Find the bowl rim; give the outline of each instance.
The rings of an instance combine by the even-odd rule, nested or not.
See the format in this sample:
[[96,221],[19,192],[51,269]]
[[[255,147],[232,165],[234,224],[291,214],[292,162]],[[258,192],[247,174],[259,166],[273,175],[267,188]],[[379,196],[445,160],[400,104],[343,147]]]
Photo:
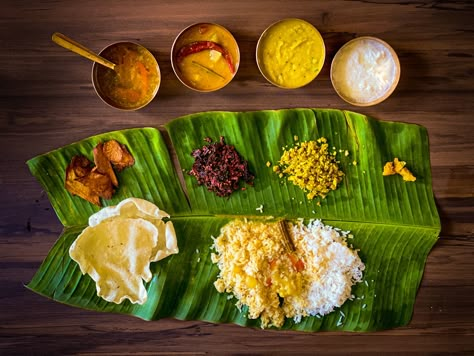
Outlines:
[[[233,34],[225,27],[217,23],[211,22],[197,22],[189,25],[182,29],[175,38],[172,44],[170,52],[170,59],[172,68],[175,75],[182,84],[188,88],[195,91],[203,93],[213,92],[221,89],[227,86],[233,80],[236,75],[240,65],[240,50],[239,45]],[[219,27],[228,33],[233,40],[236,46],[237,53],[237,57],[234,65],[235,69],[231,79],[226,83],[223,86],[208,90],[198,89],[190,85],[183,80],[179,74],[179,68],[177,68],[177,64],[175,62],[174,54],[176,45],[180,37],[187,31],[196,26],[200,26],[201,25],[210,25]]]
[[[279,88],[291,90],[301,88],[310,84],[315,80],[322,71],[326,60],[326,47],[324,39],[319,30],[310,22],[300,18],[294,17],[290,17],[278,20],[269,25],[262,33],[259,38],[257,42],[256,50],[255,51],[256,63],[261,75],[271,84]],[[274,82],[264,74],[264,72],[262,69],[263,65],[260,64],[259,55],[259,50],[262,40],[271,28],[282,22],[288,21],[291,20],[297,20],[305,23],[312,27],[315,31],[322,44],[322,66],[313,78],[308,83],[295,87],[282,86]]]
[[111,47],[116,46],[122,44],[131,44],[140,48],[144,50],[153,60],[156,65],[157,72],[159,79],[158,83],[150,99],[141,105],[136,107],[128,108],[122,107],[117,105],[110,99],[106,97],[101,93],[100,88],[97,77],[97,68],[101,65],[94,62],[92,66],[91,75],[93,86],[96,93],[99,98],[105,103],[109,106],[122,111],[135,111],[140,109],[146,106],[153,101],[157,94],[161,85],[162,80],[160,67],[158,61],[151,51],[144,46],[136,42],[132,41],[117,41],[108,45],[99,52],[99,56],[103,54],[103,52]]
[[[393,48],[385,41],[377,37],[371,36],[361,36],[352,39],[341,46],[334,56],[331,63],[330,74],[330,78],[332,85],[338,96],[346,102],[352,105],[362,107],[366,107],[376,105],[382,102],[388,98],[395,90],[399,82],[401,73],[401,68],[399,59],[397,54]],[[383,95],[374,100],[370,102],[366,102],[362,103],[352,100],[348,97],[342,94],[335,84],[334,74],[334,70],[335,64],[337,60],[341,54],[344,48],[346,48],[350,45],[363,40],[369,40],[377,42],[384,46],[389,52],[391,54],[394,61],[396,70],[395,77],[390,87],[386,91]]]

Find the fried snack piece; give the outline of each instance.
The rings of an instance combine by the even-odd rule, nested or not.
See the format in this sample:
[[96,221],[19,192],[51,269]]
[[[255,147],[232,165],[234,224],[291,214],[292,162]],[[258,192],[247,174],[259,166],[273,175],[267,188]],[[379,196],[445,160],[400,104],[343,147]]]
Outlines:
[[115,140],[109,140],[103,144],[103,150],[104,154],[110,161],[118,171],[120,171],[127,167],[132,166],[135,162],[134,158],[128,151],[125,145],[121,144]]
[[405,161],[401,161],[396,157],[395,157],[393,162],[387,162],[384,167],[383,170],[383,176],[393,175],[398,174],[402,176],[404,181],[409,181],[411,182],[416,181],[416,177],[410,172],[406,166],[406,162]]
[[103,149],[104,145],[103,143],[99,143],[93,150],[94,162],[96,166],[95,168],[98,172],[107,176],[111,179],[110,180],[115,187],[118,187],[118,181],[114,171],[112,167],[111,161],[109,159],[105,154]]
[[79,264],[82,274],[89,274],[96,283],[97,295],[108,301],[119,304],[126,299],[133,303],[144,304],[147,299],[147,292],[142,281],[149,282],[152,277],[149,264],[179,252],[176,235],[172,221],[165,222],[161,219],[170,217],[168,213],[160,209],[154,204],[146,200],[135,198],[129,198],[122,201],[117,205],[104,208],[89,217],[89,225],[77,238],[71,246],[69,252],[70,257]]
[[111,199],[115,191],[113,187],[112,183],[109,177],[97,171],[96,167],[86,176],[77,180],[90,188],[92,192],[102,198],[107,199]]
[[111,140],[104,143],[100,143],[94,148],[93,152],[95,167],[91,167],[91,162],[84,156],[78,155],[73,157],[66,170],[65,187],[71,194],[76,195],[98,206],[101,206],[100,198],[111,199],[115,191],[114,188],[119,186],[118,180],[112,165],[119,171],[134,164],[135,161],[133,157],[128,151],[125,146],[114,140]]
[[129,299],[131,303],[144,304],[147,299],[147,292],[142,281],[149,282],[152,277],[149,265],[153,250],[157,244],[158,234],[156,227],[150,222],[142,219],[124,218],[118,217],[101,222],[98,226],[87,227],[78,237],[70,248],[69,253],[72,259],[78,263],[83,274],[89,274],[96,283],[97,295],[109,302],[120,304],[124,299]]
[[156,262],[168,256],[179,252],[174,227],[171,221],[165,222],[161,219],[171,217],[168,213],[160,209],[154,204],[145,200],[137,198],[129,198],[122,201],[116,206],[105,207],[98,212],[90,216],[89,221],[89,226],[93,227],[99,225],[102,221],[118,217],[127,218],[139,218],[151,222],[157,228],[159,238],[156,246],[152,252],[151,262]]
[[74,156],[71,161],[66,170],[65,187],[71,194],[76,195],[98,206],[101,206],[100,197],[110,200],[114,192],[111,180],[108,176],[97,171],[96,167],[92,168],[91,163],[85,156]]
[[66,169],[65,187],[72,195],[76,195],[96,205],[100,206],[99,195],[92,190],[85,180],[92,170],[91,163],[86,157],[82,156],[74,156]]
[[395,175],[396,173],[394,166],[394,163],[390,161],[385,164],[383,170],[383,176]]
[[81,155],[76,155],[78,156],[74,156],[72,160],[70,165],[73,171],[73,173],[77,178],[81,178],[86,176],[90,173],[93,168],[91,165],[91,163],[86,157]]

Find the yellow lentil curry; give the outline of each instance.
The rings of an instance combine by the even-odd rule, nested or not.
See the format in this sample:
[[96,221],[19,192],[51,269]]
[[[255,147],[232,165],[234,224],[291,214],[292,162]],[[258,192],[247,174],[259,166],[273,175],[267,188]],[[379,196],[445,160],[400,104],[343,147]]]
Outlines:
[[257,46],[257,62],[260,69],[265,78],[277,86],[285,88],[297,88],[308,84],[318,75],[324,63],[325,55],[325,48],[323,40],[319,32],[310,24],[304,20],[296,19],[285,19],[269,27],[263,34]]
[[223,27],[219,25],[207,23],[202,23],[191,26],[179,35],[173,47],[173,66],[179,79],[187,86],[200,91],[211,91],[219,89],[228,84],[234,76],[238,68],[240,55],[237,43],[231,33]]
[[160,81],[160,73],[156,60],[148,50],[141,46],[133,43],[123,42],[112,45],[105,49],[100,55],[116,64],[115,70],[100,66],[96,66],[96,75],[99,95],[107,102],[123,109],[136,109],[145,105],[151,101],[155,95],[158,89]]

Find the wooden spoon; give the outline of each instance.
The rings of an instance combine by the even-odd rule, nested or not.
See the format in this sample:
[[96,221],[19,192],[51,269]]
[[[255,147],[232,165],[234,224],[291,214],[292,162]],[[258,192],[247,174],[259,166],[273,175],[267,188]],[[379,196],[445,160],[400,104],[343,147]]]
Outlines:
[[83,46],[75,41],[60,33],[56,32],[52,35],[52,41],[60,46],[78,54],[84,57],[97,63],[107,67],[113,70],[115,70],[116,65],[108,60],[98,55],[89,49]]

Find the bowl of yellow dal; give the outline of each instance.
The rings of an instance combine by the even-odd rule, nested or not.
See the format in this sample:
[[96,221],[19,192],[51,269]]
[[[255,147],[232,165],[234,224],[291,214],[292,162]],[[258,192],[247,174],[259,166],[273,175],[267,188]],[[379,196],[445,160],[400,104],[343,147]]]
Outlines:
[[314,80],[320,72],[324,64],[325,56],[325,47],[323,38],[317,29],[311,24],[305,20],[294,18],[287,18],[279,21],[269,26],[262,34],[257,44],[256,53],[256,58],[258,67],[264,78],[272,84],[278,87],[288,89],[293,89],[305,86]]
[[179,33],[172,46],[171,55],[171,62],[173,70],[178,79],[186,86],[191,89],[202,92],[211,92],[222,88],[231,82],[235,75],[238,69],[240,61],[240,54],[238,45],[234,37],[227,29],[220,25],[213,23],[198,23],[189,26]]

